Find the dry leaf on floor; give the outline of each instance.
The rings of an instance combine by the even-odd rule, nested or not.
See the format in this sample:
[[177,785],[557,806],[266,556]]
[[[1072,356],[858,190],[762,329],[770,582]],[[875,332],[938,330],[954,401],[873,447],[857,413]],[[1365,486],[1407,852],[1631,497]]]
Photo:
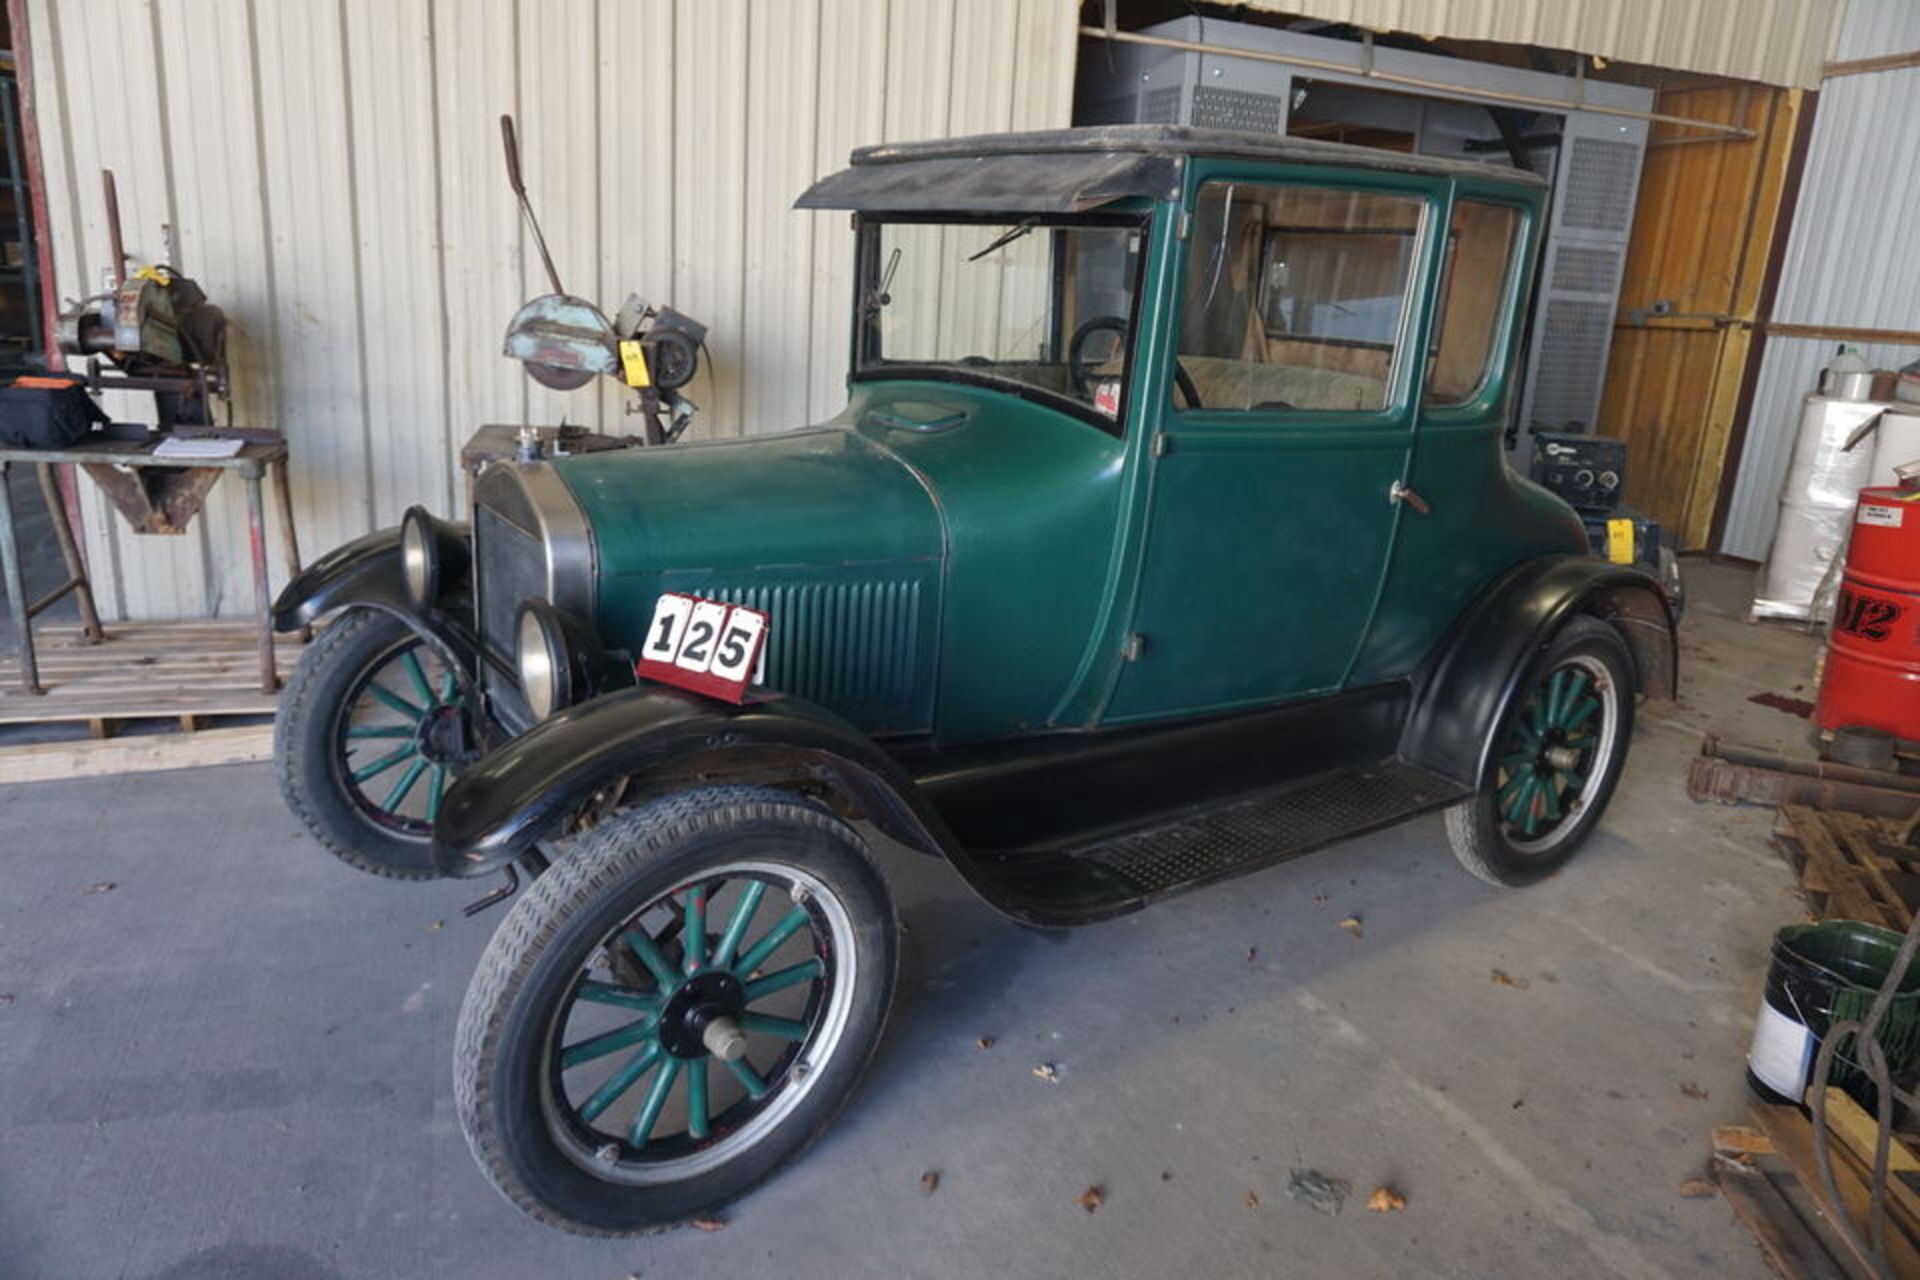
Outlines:
[[1258,951],[1257,946],[1250,946],[1247,951],[1246,959],[1249,964],[1255,961]]
[[1700,1179],[1690,1179],[1682,1182],[1678,1188],[1681,1196],[1685,1198],[1707,1198],[1717,1195],[1717,1189],[1713,1183]]
[[936,1170],[929,1170],[922,1174],[919,1181],[920,1188],[923,1194],[931,1196],[938,1188],[941,1174]]
[[85,894],[96,894],[111,891],[117,888],[117,882],[107,881],[102,881],[91,884],[80,891]]
[[1173,1181],[1174,1175],[1171,1169],[1161,1171],[1160,1177],[1161,1181],[1166,1182]]
[[727,1219],[704,1217],[691,1220],[691,1225],[703,1232],[711,1233],[723,1230],[728,1224]]
[[1362,936],[1362,920],[1357,916],[1349,916],[1338,922],[1338,927],[1348,932],[1357,938]]
[[1090,1214],[1098,1210],[1104,1202],[1104,1192],[1102,1187],[1096,1184],[1087,1188],[1085,1192],[1074,1202]]
[[1380,1186],[1374,1190],[1368,1199],[1365,1206],[1367,1210],[1378,1213],[1388,1213],[1404,1210],[1406,1203],[1406,1197],[1386,1186]]
[[1260,1202],[1256,1192],[1250,1189],[1244,1195],[1243,1200],[1247,1207],[1252,1208],[1258,1207]]
[[1679,1090],[1685,1096],[1693,1100],[1703,1101],[1708,1099],[1710,1095],[1708,1091],[1691,1082],[1684,1082],[1679,1085]]
[[9,1006],[13,1004],[16,998],[14,993],[0,993],[0,1007]]
[[1031,1073],[1036,1077],[1050,1084],[1056,1084],[1060,1081],[1057,1068],[1053,1063],[1042,1063],[1033,1067]]
[[984,1051],[992,1048],[996,1042],[996,1038],[992,1036],[981,1036],[976,1038],[975,1042],[977,1049]]
[[427,925],[427,931],[441,931],[444,927],[444,921],[436,920]]
[[1523,990],[1528,989],[1531,982],[1525,978],[1516,978],[1510,975],[1503,970],[1496,968],[1491,970],[1491,979],[1493,983],[1511,988]]

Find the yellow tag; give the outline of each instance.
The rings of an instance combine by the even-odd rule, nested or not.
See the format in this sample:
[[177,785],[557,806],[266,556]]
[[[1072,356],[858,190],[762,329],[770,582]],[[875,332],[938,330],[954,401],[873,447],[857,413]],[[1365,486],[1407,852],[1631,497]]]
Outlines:
[[1608,561],[1618,564],[1632,564],[1635,560],[1635,534],[1634,523],[1631,519],[1616,518],[1607,520]]
[[154,266],[144,265],[133,271],[132,275],[134,279],[150,280],[164,287],[169,286],[171,282],[170,276],[164,270]]
[[642,344],[638,339],[627,339],[619,341],[619,349],[627,385],[637,388],[651,386],[651,380]]

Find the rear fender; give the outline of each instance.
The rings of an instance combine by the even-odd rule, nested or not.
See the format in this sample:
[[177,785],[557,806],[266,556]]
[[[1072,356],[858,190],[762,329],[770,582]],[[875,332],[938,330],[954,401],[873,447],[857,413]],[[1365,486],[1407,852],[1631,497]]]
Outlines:
[[1400,748],[1401,757],[1468,787],[1477,787],[1487,768],[1495,725],[1527,687],[1544,649],[1565,620],[1580,613],[1600,618],[1619,631],[1634,655],[1641,693],[1668,700],[1677,694],[1677,646],[1670,609],[1656,579],[1640,569],[1584,556],[1553,556],[1525,562],[1495,580],[1464,613],[1423,668]]
[[905,772],[870,739],[829,711],[783,695],[736,707],[676,689],[650,685],[619,690],[563,710],[486,756],[457,780],[444,797],[435,825],[433,859],[440,874],[462,878],[480,875],[531,852],[538,841],[566,834],[573,819],[598,801],[612,805],[678,786],[707,784],[719,780],[819,786],[904,845],[964,860],[956,842]]

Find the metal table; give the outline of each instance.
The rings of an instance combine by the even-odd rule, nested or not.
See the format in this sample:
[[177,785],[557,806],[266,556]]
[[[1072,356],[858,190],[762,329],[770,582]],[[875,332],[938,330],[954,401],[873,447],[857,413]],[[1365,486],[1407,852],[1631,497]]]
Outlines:
[[[32,618],[69,593],[76,593],[83,629],[93,643],[104,639],[86,572],[67,517],[66,505],[52,469],[61,464],[133,469],[160,468],[206,472],[209,486],[222,473],[235,472],[246,486],[262,691],[272,693],[278,688],[271,617],[262,480],[272,477],[290,575],[301,571],[287,480],[288,447],[284,440],[245,443],[235,456],[223,458],[175,458],[154,456],[155,442],[104,441],[74,448],[50,450],[0,447],[0,565],[7,594],[13,605],[21,658],[21,688],[28,693],[41,693],[30,625]],[[8,480],[13,464],[35,465],[68,573],[67,581],[37,602],[26,599]]]

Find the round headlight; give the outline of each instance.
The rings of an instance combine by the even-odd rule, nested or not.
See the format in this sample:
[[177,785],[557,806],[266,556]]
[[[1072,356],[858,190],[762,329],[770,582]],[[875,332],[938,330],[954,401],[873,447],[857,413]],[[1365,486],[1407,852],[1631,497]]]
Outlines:
[[546,601],[537,598],[526,601],[520,606],[516,629],[516,661],[521,689],[534,719],[543,720],[568,703],[571,696],[571,672],[564,636],[557,615]]
[[404,583],[409,596],[416,607],[424,609],[432,604],[438,592],[439,548],[427,511],[416,505],[407,511],[403,520],[400,540]]

